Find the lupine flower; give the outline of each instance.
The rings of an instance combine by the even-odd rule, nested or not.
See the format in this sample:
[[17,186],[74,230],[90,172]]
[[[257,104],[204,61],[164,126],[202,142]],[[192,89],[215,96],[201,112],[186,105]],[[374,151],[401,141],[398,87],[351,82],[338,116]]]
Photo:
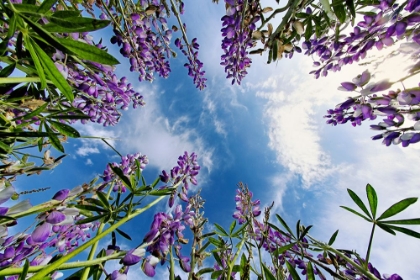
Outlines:
[[159,259],[154,256],[150,255],[144,260],[142,265],[142,269],[145,274],[150,277],[154,277],[155,275],[155,268],[157,264],[158,262],[159,264]]

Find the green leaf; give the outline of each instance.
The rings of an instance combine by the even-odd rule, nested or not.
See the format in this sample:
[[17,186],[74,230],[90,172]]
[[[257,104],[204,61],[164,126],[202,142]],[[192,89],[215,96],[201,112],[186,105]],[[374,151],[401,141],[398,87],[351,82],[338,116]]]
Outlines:
[[49,141],[52,146],[59,151],[64,153],[65,152],[64,148],[61,143],[59,139],[52,130],[45,122],[44,125],[45,129],[48,134]]
[[216,234],[223,236],[228,236],[228,233],[222,228],[224,227],[222,227],[216,223],[214,225],[220,232]]
[[38,55],[48,77],[61,92],[66,98],[70,102],[74,101],[74,96],[72,92],[72,89],[66,80],[56,67],[54,63],[51,59],[38,44],[32,41],[34,49]]
[[262,263],[265,279],[270,280],[276,280],[276,278],[272,273],[268,267],[267,269],[267,266],[263,263]]
[[307,23],[304,36],[306,41],[308,41],[312,35],[313,33],[312,29],[313,29],[312,25],[312,21],[311,18],[309,18]]
[[152,183],[151,187],[152,189],[155,188],[160,181],[160,177],[157,177],[153,183]]
[[223,270],[216,270],[218,271],[213,271],[211,275],[211,279],[215,279],[219,277],[223,272]]
[[276,60],[277,62],[278,54],[278,41],[275,39],[273,42],[272,50],[273,54],[272,53],[274,63]]
[[132,240],[130,236],[128,234],[121,230],[117,228],[116,231],[122,236],[127,239],[131,241]]
[[366,190],[367,196],[369,203],[372,216],[374,220],[376,218],[376,214],[378,201],[376,192],[374,188],[369,184],[366,185]]
[[401,227],[394,226],[388,225],[388,227],[392,229],[403,233],[410,236],[420,239],[420,233],[417,232],[410,229],[405,228]]
[[234,228],[235,230],[236,224],[236,220],[232,220],[234,221],[232,222],[229,229],[230,235],[232,235]]
[[362,201],[357,195],[357,194],[352,191],[351,189],[347,189],[347,190],[349,194],[352,199],[359,207],[368,217],[372,219],[372,218],[366,207]]
[[282,225],[288,232],[291,236],[295,238],[295,237],[293,233],[284,220],[277,214],[276,215],[276,216],[279,221]]
[[19,277],[19,280],[25,280],[29,269],[30,264],[28,259],[26,259],[23,267],[23,270]]
[[377,220],[382,220],[395,215],[401,212],[411,205],[412,204],[414,204],[417,200],[418,199],[413,197],[411,198],[407,198],[400,201],[394,204],[385,211]]
[[307,277],[308,280],[315,280],[315,278],[313,268],[311,262],[308,262],[306,267]]
[[395,231],[394,231],[388,227],[388,226],[381,223],[378,223],[377,226],[381,228],[383,230],[393,235],[396,235]]
[[420,225],[420,218],[415,218],[417,219],[409,219],[397,220],[393,220],[381,221],[381,223],[386,224],[398,224],[415,225]]
[[32,60],[34,64],[41,82],[41,86],[40,88],[41,90],[46,88],[46,78],[43,66],[42,66],[37,54],[34,49],[32,42],[28,36],[25,36],[24,42],[25,46],[25,47],[29,52],[31,56]]
[[46,31],[42,26],[37,23],[34,22],[29,18],[22,14],[20,14],[20,15],[31,28],[43,39],[49,44],[58,49],[66,54],[73,54],[68,49],[59,42],[58,42],[57,38],[53,36],[50,32]]
[[82,42],[67,38],[57,38],[58,41],[75,54],[78,58],[95,62],[102,64],[109,65],[114,65],[119,64],[119,61],[107,52],[95,46],[90,45]]
[[2,141],[0,141],[0,149],[4,150],[8,155],[10,153],[14,150],[7,144],[6,144]]
[[124,185],[128,187],[132,193],[133,189],[133,188],[129,179],[127,176],[125,176],[121,169],[119,167],[115,167],[111,164],[109,164],[110,167],[115,174],[120,178]]
[[54,121],[52,121],[50,120],[49,122],[52,127],[53,127],[62,134],[73,138],[77,138],[80,137],[80,133],[75,129],[69,125],[67,124]]
[[48,105],[47,101],[46,103],[45,103],[36,109],[31,112],[32,113],[27,114],[20,118],[20,117],[15,118],[14,120],[27,120],[39,115],[43,112]]
[[44,29],[50,32],[69,32],[71,33],[76,32],[78,33],[95,31],[106,27],[110,24],[110,20],[100,20],[91,18],[75,16],[76,17],[70,17],[62,18],[53,16],[52,17],[48,17],[49,23],[43,26]]
[[276,257],[277,255],[277,257],[282,254],[286,251],[292,248],[296,243],[291,243],[289,244],[288,244],[277,249],[273,252]]
[[273,50],[274,49],[270,48],[269,53],[267,64],[270,64],[272,62],[273,56]]
[[306,227],[301,234],[299,240],[302,240],[313,226],[311,225],[307,227]]
[[55,12],[50,16],[57,18],[68,18],[79,17],[81,12],[82,11],[76,10],[77,11],[71,10],[59,10]]
[[199,276],[207,273],[211,273],[215,270],[212,268],[202,268],[204,269],[200,269],[196,274],[196,276]]
[[217,247],[220,247],[224,245],[225,244],[221,241],[212,237],[209,237],[208,239],[210,243]]
[[0,77],[6,77],[10,76],[13,72],[16,66],[16,63],[13,63],[3,68],[0,72]]
[[329,245],[331,246],[334,242],[338,234],[339,230],[335,231],[334,233],[329,240],[328,245]]
[[297,13],[295,14],[296,18],[299,18],[304,19],[310,16],[309,14],[305,13]]
[[214,258],[218,264],[222,267],[223,267],[222,261],[221,260],[218,254],[218,253],[213,251],[212,253]]
[[99,207],[92,205],[78,204],[77,203],[74,207],[78,209],[86,210],[91,211],[97,212],[100,213],[106,212],[106,210],[100,207]]
[[248,221],[242,225],[239,229],[232,234],[231,233],[231,237],[238,237],[240,233],[244,232],[243,231],[249,223]]
[[335,14],[339,20],[342,24],[345,22],[346,18],[346,13],[345,8],[342,2],[342,0],[332,0],[332,7]]
[[348,211],[361,217],[367,221],[370,222],[371,222],[373,221],[369,218],[365,216],[350,208],[345,206],[339,206],[342,208]]
[[10,18],[9,19],[8,23],[9,25],[8,32],[6,38],[4,38],[0,44],[0,56],[3,56],[5,53],[7,49],[9,41],[9,39],[13,37],[15,32],[16,32],[16,18],[15,13],[12,13]]
[[292,277],[293,280],[300,280],[300,278],[294,267],[289,263],[290,262],[286,260],[286,265],[289,272]]
[[90,117],[85,115],[50,115],[45,118],[47,118],[64,120],[66,119],[73,120],[86,119],[90,119]]
[[356,14],[354,2],[354,0],[345,0],[347,9],[348,9],[353,18],[355,18]]
[[108,213],[104,213],[106,214],[102,214],[97,216],[86,218],[78,221],[77,220],[75,224],[80,225],[78,224],[83,224],[92,222],[100,219],[104,217],[108,216]]
[[101,191],[97,191],[96,193],[100,201],[101,201],[105,208],[109,209],[110,207],[110,205],[107,198],[106,199],[105,193],[104,195]]
[[43,14],[49,11],[51,8],[56,2],[56,0],[43,0],[37,11],[39,14]]

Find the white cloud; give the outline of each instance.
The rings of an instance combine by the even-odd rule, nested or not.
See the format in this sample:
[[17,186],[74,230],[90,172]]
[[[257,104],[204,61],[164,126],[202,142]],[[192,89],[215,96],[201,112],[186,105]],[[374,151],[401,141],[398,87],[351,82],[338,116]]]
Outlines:
[[171,169],[176,163],[178,156],[182,155],[184,151],[195,152],[204,168],[208,172],[212,171],[213,163],[212,158],[213,150],[206,147],[204,141],[194,128],[189,128],[194,126],[194,120],[190,120],[187,116],[180,116],[170,119],[166,117],[164,111],[159,107],[158,100],[161,93],[156,86],[144,85],[139,92],[147,92],[146,101],[147,103],[145,107],[130,112],[126,115],[124,120],[117,129],[121,142],[117,142],[117,147],[122,151],[127,152],[140,152],[146,154],[149,159],[149,164],[160,169]]
[[91,159],[89,158],[88,158],[85,163],[87,165],[93,165],[93,163]]

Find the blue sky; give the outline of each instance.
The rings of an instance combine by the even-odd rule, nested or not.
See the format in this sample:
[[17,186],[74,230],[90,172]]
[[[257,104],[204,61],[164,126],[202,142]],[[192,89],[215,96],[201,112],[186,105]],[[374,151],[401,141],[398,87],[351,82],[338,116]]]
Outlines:
[[[145,97],[146,107],[125,112],[119,125],[111,128],[93,124],[78,127],[83,135],[108,137],[115,147],[123,154],[139,152],[148,156],[150,163],[145,174],[152,180],[163,169],[169,169],[176,164],[177,157],[185,151],[198,153],[202,169],[198,184],[206,201],[205,213],[210,220],[226,227],[230,224],[235,205],[234,199],[236,184],[241,181],[247,184],[265,207],[275,201],[275,211],[293,225],[299,218],[304,225],[314,224],[312,235],[326,241],[336,229],[340,229],[336,246],[342,248],[353,249],[364,255],[370,229],[369,224],[340,208],[339,204],[354,207],[345,189],[350,188],[363,197],[366,184],[370,183],[376,188],[379,198],[379,212],[384,210],[393,203],[406,197],[419,196],[419,147],[402,148],[398,146],[386,147],[369,139],[374,134],[366,123],[356,129],[349,124],[336,127],[327,126],[322,117],[328,109],[345,100],[347,94],[336,90],[339,84],[360,74],[365,68],[355,65],[344,67],[342,71],[316,81],[309,73],[312,63],[310,58],[297,55],[291,60],[281,60],[276,64],[266,65],[266,56],[254,56],[252,66],[241,86],[231,86],[220,63],[221,20],[224,10],[224,4],[215,5],[209,0],[185,1],[186,12],[184,20],[187,24],[190,39],[198,37],[200,45],[200,60],[204,62],[208,81],[207,88],[199,93],[186,73],[183,56],[171,61],[172,71],[169,79],[156,79],[153,83],[137,82],[136,75],[128,72],[128,62],[122,58],[118,71],[120,76],[128,76]],[[59,189],[76,186],[103,172],[108,161],[119,161],[113,152],[99,141],[88,139],[69,140],[65,148],[68,155],[60,166],[52,172],[17,180],[16,187],[20,190],[46,186],[52,187],[51,196]],[[418,279],[420,275],[416,268],[420,242],[398,233],[396,237],[377,231],[373,247],[372,262],[381,273],[399,273],[405,279]],[[393,79],[404,62],[399,59],[372,71],[377,77],[390,74]],[[141,235],[149,229],[151,215],[126,229],[130,232]],[[418,217],[420,206],[415,204],[403,215],[405,219]],[[166,211],[163,203],[152,211]],[[118,53],[118,49],[110,48],[113,53]]]

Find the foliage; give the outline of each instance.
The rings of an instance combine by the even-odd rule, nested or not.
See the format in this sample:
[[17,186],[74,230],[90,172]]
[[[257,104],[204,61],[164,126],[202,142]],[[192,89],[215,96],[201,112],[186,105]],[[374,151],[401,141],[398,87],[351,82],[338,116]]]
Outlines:
[[[149,185],[142,173],[148,162],[147,156],[138,154],[121,156],[121,162],[107,165],[100,183],[97,178],[79,188],[59,190],[50,201],[34,206],[25,200],[11,207],[0,207],[0,276],[4,279],[56,279],[69,269],[78,269],[66,279],[126,279],[130,268],[139,262],[146,276],[154,277],[157,264],[169,263],[170,279],[180,279],[175,273],[176,264],[188,275],[188,279],[217,278],[300,279],[299,272],[309,279],[320,278],[330,275],[338,279],[402,279],[398,274],[382,275],[369,261],[376,227],[394,235],[398,232],[420,239],[420,234],[400,225],[419,225],[420,219],[389,219],[416,202],[417,198],[408,198],[394,204],[377,218],[378,200],[375,189],[368,184],[366,188],[369,209],[352,190],[347,192],[362,212],[343,206],[347,210],[373,224],[365,258],[350,250],[339,250],[332,247],[338,231],[325,243],[308,234],[312,226],[305,227],[298,221],[293,231],[279,214],[272,218],[271,207],[265,208],[261,219],[260,200],[253,200],[253,195],[246,185],[240,183],[235,197],[236,207],[229,229],[214,223],[215,231],[205,232],[204,200],[199,193],[189,191],[191,184],[196,185],[200,168],[196,155],[185,152],[172,170],[163,172]],[[196,38],[189,41],[182,18],[184,3],[180,0],[97,1],[59,0],[8,0],[1,2],[0,47],[0,155],[4,164],[0,166],[0,205],[18,196],[12,184],[17,176],[37,174],[56,167],[65,156],[50,157],[50,146],[63,153],[66,139],[82,137],[73,124],[93,122],[106,126],[117,125],[122,115],[121,110],[144,106],[143,97],[125,77],[117,77],[114,66],[120,62],[110,54],[105,43],[94,39],[93,32],[112,26],[111,44],[119,45],[121,55],[129,60],[130,71],[138,73],[140,81],[153,81],[155,74],[165,78],[170,74],[170,58],[176,56],[175,48],[187,58],[185,66],[198,90],[206,88],[203,65],[198,58],[199,45]],[[317,78],[364,58],[374,46],[379,50],[403,39],[407,40],[414,58],[418,57],[420,4],[417,0],[408,0],[402,3],[390,0],[375,1],[365,0],[327,1],[291,0],[282,8],[262,7],[259,1],[225,0],[226,15],[222,17],[222,66],[232,83],[240,84],[252,63],[251,55],[268,52],[268,63],[303,52],[313,57],[316,69],[312,73]],[[386,145],[401,143],[405,147],[420,141],[419,87],[392,90],[381,96],[377,94],[419,73],[417,60],[406,78],[396,81],[370,82],[372,76],[367,70],[349,82],[341,82],[341,90],[360,93],[328,111],[327,122],[334,125],[349,122],[355,126],[381,115],[387,116],[382,123],[370,127],[381,132],[374,140],[383,138]],[[167,197],[169,213],[160,212],[155,214],[149,231],[134,249],[121,250],[118,240],[133,238],[119,228],[148,210]],[[10,234],[8,229],[25,217],[34,217],[35,224],[22,233]],[[105,270],[105,263],[118,259],[122,268],[111,272]],[[99,241],[110,234],[112,242],[107,248],[99,248]],[[90,252],[86,260],[75,262],[73,258],[86,249]],[[189,227],[193,239],[190,247],[184,232]],[[281,22],[275,28],[272,19],[284,12]],[[204,260],[212,257],[215,266],[205,267]],[[403,127],[406,117],[414,120],[414,124]],[[170,15],[177,23],[168,28]],[[34,155],[31,148],[37,148],[41,155]]]

